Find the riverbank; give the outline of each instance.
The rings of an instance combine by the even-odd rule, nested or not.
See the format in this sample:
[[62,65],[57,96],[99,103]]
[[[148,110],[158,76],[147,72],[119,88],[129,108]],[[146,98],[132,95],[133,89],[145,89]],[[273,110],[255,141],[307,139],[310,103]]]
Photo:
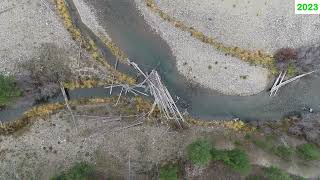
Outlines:
[[261,50],[266,52],[273,53],[278,49],[287,47],[294,48],[298,48],[304,46],[310,46],[320,42],[320,18],[316,15],[311,15],[303,16],[295,15],[294,10],[294,2],[289,0],[283,1],[271,0],[263,2],[259,1],[242,1],[226,0],[222,1],[218,0],[189,0],[191,1],[179,0],[174,1],[168,0],[157,0],[154,1],[159,8],[170,16],[174,17],[195,28],[207,35],[214,38],[218,41],[225,44],[250,50]]
[[214,49],[208,44],[203,43],[192,37],[191,37],[189,33],[180,30],[170,23],[165,21],[157,14],[151,11],[147,6],[145,0],[136,0],[135,3],[149,25],[167,42],[176,58],[176,64],[179,72],[188,79],[193,82],[198,83],[203,86],[220,92],[229,95],[239,95],[243,96],[256,94],[264,90],[268,84],[269,70],[259,67],[251,66],[249,63],[242,61],[234,57],[228,56]]
[[[256,138],[263,143],[265,138],[272,137],[272,146],[280,146],[284,141],[290,146],[297,146],[306,142],[305,141],[288,136],[281,131],[276,136],[255,131],[247,133],[239,132],[219,126],[203,126],[193,125],[188,129],[177,131],[161,123],[161,119],[153,118],[143,118],[142,114],[135,102],[120,100],[117,107],[113,106],[117,98],[112,99],[96,99],[71,102],[73,113],[76,117],[74,122],[68,111],[63,110],[64,104],[50,106],[51,110],[38,108],[28,114],[32,123],[8,135],[0,135],[1,146],[0,151],[0,169],[2,173],[1,180],[12,179],[26,179],[30,178],[39,179],[48,179],[77,162],[85,161],[94,164],[98,169],[109,177],[127,177],[128,171],[128,164],[130,160],[130,169],[132,177],[138,177],[145,176],[150,177],[155,176],[152,172],[158,172],[158,168],[166,164],[177,162],[186,158],[186,146],[200,138],[204,138],[213,143],[217,149],[232,149],[236,147],[246,151],[252,164],[259,167],[274,165],[290,173],[306,177],[316,177],[320,175],[318,171],[319,165],[318,161],[313,161],[303,165],[299,159],[286,161],[254,144],[252,139]],[[221,179],[232,175],[233,179],[245,179],[245,175],[235,172],[215,161],[214,166],[202,167],[200,171],[188,169],[188,174],[195,177],[208,175],[208,171]],[[224,173],[209,170],[217,167],[222,168]],[[256,174],[256,167],[252,173]],[[186,164],[191,163],[186,160]]]
[[24,76],[24,72],[19,66],[21,63],[26,62],[32,58],[38,57],[41,52],[38,52],[43,43],[51,43],[65,50],[68,54],[70,60],[68,64],[69,64],[74,73],[79,75],[90,74],[102,79],[106,78],[106,74],[94,61],[90,61],[90,55],[80,48],[80,45],[73,41],[68,32],[63,25],[55,10],[53,0],[45,1],[38,0],[32,1],[25,0],[19,1],[15,0],[13,1],[5,0],[0,2],[0,27],[2,32],[0,38],[0,39],[3,44],[0,48],[0,72]]
[[[17,84],[23,93],[21,98],[16,98],[16,102],[3,109],[0,116],[1,121],[13,120],[21,116],[22,113],[33,106],[37,100],[41,99],[43,95],[44,99],[52,95],[43,89],[53,89],[49,86],[39,87],[33,84],[34,80],[30,79],[30,72],[27,72],[24,65],[33,60],[31,59],[38,59],[47,50],[44,46],[48,45],[59,48],[58,53],[63,54],[67,65],[71,70],[76,80],[77,81],[67,84],[68,88],[72,87],[91,87],[96,85],[100,82],[107,82],[109,79],[109,72],[91,57],[89,53],[81,47],[80,43],[75,42],[63,24],[56,10],[55,5],[53,0],[17,1],[5,1],[0,1],[0,23],[1,32],[0,39],[4,44],[0,47],[0,73],[9,74],[13,75],[17,81]],[[35,92],[37,88],[42,89],[45,93],[40,96],[38,92]]]
[[78,11],[83,23],[88,27],[90,28],[92,32],[102,40],[109,49],[118,59],[121,63],[125,63],[126,65],[128,58],[126,54],[114,43],[106,31],[99,23],[97,17],[93,8],[88,5],[85,1],[81,0],[73,0],[75,7],[76,5],[77,11]]

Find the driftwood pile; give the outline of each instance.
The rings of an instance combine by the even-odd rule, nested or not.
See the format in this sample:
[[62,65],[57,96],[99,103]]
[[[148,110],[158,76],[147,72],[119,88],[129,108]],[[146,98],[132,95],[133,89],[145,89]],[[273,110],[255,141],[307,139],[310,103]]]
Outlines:
[[[156,70],[152,70],[151,73],[147,74],[142,71],[137,64],[131,61],[128,61],[131,66],[139,72],[144,78],[143,82],[132,86],[126,84],[112,85],[104,88],[110,88],[110,94],[113,87],[121,87],[121,91],[118,98],[116,105],[118,104],[120,98],[123,94],[127,94],[129,92],[135,95],[141,94],[139,95],[149,96],[149,93],[153,97],[154,101],[152,108],[148,114],[151,115],[155,108],[158,107],[161,113],[167,120],[174,121],[181,128],[183,128],[183,124],[187,124],[175,103],[170,93],[166,87],[162,82],[160,76]],[[141,88],[145,90],[145,93],[137,89]]]
[[287,84],[299,79],[303,77],[311,74],[317,71],[313,71],[299,75],[285,81],[283,81],[287,73],[287,71],[281,71],[278,77],[272,87],[270,91],[270,96],[275,96],[277,93],[279,89],[280,88],[286,85]]

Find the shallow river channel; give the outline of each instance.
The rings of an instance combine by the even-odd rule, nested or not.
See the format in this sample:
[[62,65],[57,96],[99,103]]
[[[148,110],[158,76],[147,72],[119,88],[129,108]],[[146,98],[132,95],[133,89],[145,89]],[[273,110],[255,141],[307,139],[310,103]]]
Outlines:
[[[282,88],[275,97],[270,97],[267,88],[265,91],[253,96],[227,96],[201,87],[190,83],[183,77],[178,72],[175,65],[175,58],[166,43],[155,33],[151,29],[144,21],[143,17],[139,13],[134,4],[131,0],[84,0],[96,10],[99,22],[108,33],[114,42],[127,54],[131,61],[136,62],[143,70],[147,72],[153,69],[158,70],[163,80],[171,93],[173,97],[180,97],[178,104],[182,111],[187,110],[193,117],[205,119],[222,119],[239,118],[245,120],[276,120],[286,115],[296,112],[302,112],[304,107],[309,107],[316,111],[320,111],[320,81],[319,72],[292,83]],[[101,42],[79,19],[75,8],[71,1],[67,0],[74,19],[77,26],[86,35],[94,39],[96,43],[110,63],[114,64],[114,58]],[[86,89],[70,91],[71,98],[78,98],[92,96],[107,96],[105,89],[99,88],[93,89]],[[120,64],[119,71],[133,75],[134,71],[130,67]],[[5,119],[14,117],[13,109],[11,113],[5,112],[0,113],[0,117]]]

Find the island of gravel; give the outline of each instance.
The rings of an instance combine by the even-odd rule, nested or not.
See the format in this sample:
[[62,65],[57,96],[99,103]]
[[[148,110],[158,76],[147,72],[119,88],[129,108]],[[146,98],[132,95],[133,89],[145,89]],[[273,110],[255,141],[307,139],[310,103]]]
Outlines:
[[208,44],[199,41],[191,36],[190,33],[182,31],[177,28],[172,24],[164,20],[157,14],[151,11],[147,6],[145,0],[135,0],[137,6],[146,21],[156,32],[160,34],[163,39],[167,42],[176,58],[176,64],[179,72],[190,80],[190,81],[198,83],[203,86],[220,92],[229,95],[241,95],[243,96],[256,94],[264,90],[268,83],[270,74],[267,69],[257,66],[253,66],[248,63],[238,59],[235,57],[228,56],[214,49]]

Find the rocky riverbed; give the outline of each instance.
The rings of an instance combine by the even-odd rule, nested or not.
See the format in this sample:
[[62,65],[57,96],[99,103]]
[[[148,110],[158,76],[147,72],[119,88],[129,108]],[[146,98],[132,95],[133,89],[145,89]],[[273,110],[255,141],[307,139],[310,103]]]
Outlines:
[[294,10],[294,1],[288,0],[281,1],[275,0],[256,1],[216,0],[174,0],[154,0],[160,9],[172,16],[175,17],[193,27],[225,44],[252,50],[261,50],[273,53],[278,49],[287,47],[294,48],[298,48],[302,46],[309,46],[320,42],[320,19],[318,15],[295,15]]
[[171,24],[165,21],[157,14],[151,11],[146,5],[145,0],[135,0],[137,7],[148,23],[156,32],[160,34],[163,39],[167,42],[176,58],[176,64],[179,72],[191,81],[198,83],[203,86],[220,92],[229,95],[241,95],[243,96],[256,94],[264,90],[268,83],[268,77],[269,75],[268,70],[260,67],[252,66],[248,63],[240,60],[234,57],[228,56],[214,49],[209,45],[201,42],[190,36],[191,35],[178,29]]
[[[38,54],[37,49],[44,43],[53,43],[69,52],[70,56],[76,57],[79,46],[75,44],[70,37],[67,31],[54,11],[53,1],[49,0],[49,2],[38,0],[28,1],[30,0],[4,0],[0,2],[0,27],[1,31],[0,38],[2,44],[0,48],[0,72],[4,71],[8,73],[15,74],[20,71],[16,68],[19,63],[24,62]],[[46,2],[46,4],[42,3]]]

